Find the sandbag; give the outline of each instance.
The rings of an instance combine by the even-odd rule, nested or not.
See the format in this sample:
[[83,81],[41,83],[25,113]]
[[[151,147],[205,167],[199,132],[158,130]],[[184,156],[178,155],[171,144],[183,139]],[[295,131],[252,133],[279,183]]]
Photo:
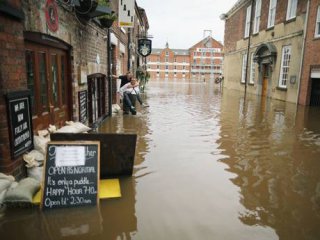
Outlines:
[[28,177],[32,178],[36,180],[41,183],[43,174],[43,167],[31,167],[33,168],[29,168],[28,167],[27,172]]
[[32,199],[34,195],[40,188],[40,183],[36,180],[32,178],[28,177],[29,178],[22,179],[15,188],[9,188],[6,193],[4,201],[6,205],[12,205],[16,203],[18,204],[21,203],[32,203]]

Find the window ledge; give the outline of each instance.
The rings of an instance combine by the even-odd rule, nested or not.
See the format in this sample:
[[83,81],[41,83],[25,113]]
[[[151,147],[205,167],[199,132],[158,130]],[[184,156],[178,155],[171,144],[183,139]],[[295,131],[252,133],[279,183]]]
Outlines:
[[274,30],[274,26],[272,26],[268,28],[267,27],[266,31],[270,31]]
[[284,22],[284,24],[287,24],[295,21],[296,19],[296,17],[289,19]]
[[286,92],[288,90],[286,89],[288,88],[284,87],[277,86],[276,89],[280,91],[285,91]]

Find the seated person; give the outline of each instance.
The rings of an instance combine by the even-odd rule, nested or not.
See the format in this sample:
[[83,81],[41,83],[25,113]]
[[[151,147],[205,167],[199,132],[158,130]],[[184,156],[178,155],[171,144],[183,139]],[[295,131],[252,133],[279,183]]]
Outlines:
[[143,105],[143,103],[140,97],[139,93],[140,91],[139,86],[136,79],[132,77],[130,83],[128,83],[124,85],[120,88],[120,93],[122,94],[123,98],[123,110],[124,114],[129,114],[129,110],[132,114],[132,115],[136,115],[135,103],[137,98],[141,105]]

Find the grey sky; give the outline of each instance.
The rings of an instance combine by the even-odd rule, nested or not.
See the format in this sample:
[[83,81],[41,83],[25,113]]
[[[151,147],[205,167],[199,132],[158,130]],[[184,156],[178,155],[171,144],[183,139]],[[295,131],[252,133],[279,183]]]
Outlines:
[[238,0],[218,0],[220,1],[207,0],[136,0],[139,6],[145,9],[147,14],[150,27],[149,30],[149,35],[153,35],[152,44],[152,48],[164,48],[167,40],[170,48],[187,49],[203,39],[204,30],[212,30],[212,37],[217,40],[223,42],[224,32],[224,21],[220,20],[219,16],[223,13],[227,13]]

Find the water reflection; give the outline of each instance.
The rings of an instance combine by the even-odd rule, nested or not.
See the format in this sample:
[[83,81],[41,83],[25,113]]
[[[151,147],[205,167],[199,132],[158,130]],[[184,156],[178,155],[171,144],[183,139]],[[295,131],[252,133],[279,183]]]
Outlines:
[[[320,221],[320,196],[319,192],[320,180],[319,170],[320,164],[320,149],[316,147],[319,142],[319,126],[315,126],[312,131],[310,127],[314,122],[314,118],[308,119],[313,110],[299,107],[296,111],[296,106],[288,103],[266,100],[262,108],[258,98],[252,96],[247,99],[230,97],[226,93],[223,97],[221,113],[221,129],[222,137],[219,141],[223,150],[230,157],[220,160],[228,165],[228,171],[237,174],[231,180],[234,184],[240,187],[241,203],[246,209],[239,214],[239,219],[245,224],[251,226],[264,226],[273,227],[280,239],[320,239],[319,225]],[[233,111],[229,111],[230,106],[234,106]]]

